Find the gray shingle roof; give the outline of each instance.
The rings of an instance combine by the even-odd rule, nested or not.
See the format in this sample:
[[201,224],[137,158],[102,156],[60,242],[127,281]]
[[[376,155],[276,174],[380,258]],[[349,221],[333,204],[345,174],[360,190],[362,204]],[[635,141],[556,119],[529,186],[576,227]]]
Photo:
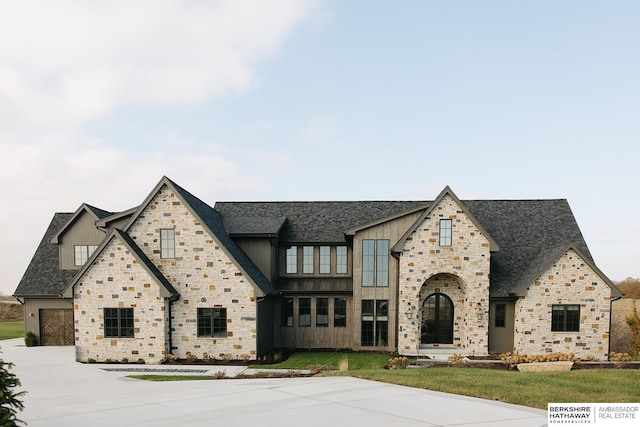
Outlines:
[[13,296],[48,296],[52,297],[59,296],[67,284],[75,274],[77,270],[59,270],[59,249],[57,244],[50,243],[50,239],[73,217],[74,213],[56,213],[52,219],[33,257],[15,291]]
[[[524,283],[543,272],[539,270],[548,264],[548,257],[561,256],[557,252],[559,246],[573,244],[593,263],[591,256],[568,203],[563,199],[548,200],[476,200],[462,201],[473,215],[500,247],[500,251],[492,253],[491,272],[491,297],[507,297],[520,291]],[[217,202],[215,207],[228,222],[235,222],[234,218],[249,217],[287,217],[281,233],[281,242],[286,243],[345,243],[345,232],[350,229],[401,213],[429,206],[429,201],[349,201],[345,202]]]

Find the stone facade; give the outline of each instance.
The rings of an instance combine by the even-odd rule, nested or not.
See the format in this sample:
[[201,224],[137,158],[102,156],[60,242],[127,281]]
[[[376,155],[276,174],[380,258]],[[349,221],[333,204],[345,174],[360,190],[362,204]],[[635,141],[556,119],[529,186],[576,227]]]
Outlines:
[[[421,310],[425,298],[432,293],[439,292],[448,296],[454,303],[454,340],[453,345],[459,353],[482,355],[487,354],[488,350],[489,273],[490,267],[490,242],[482,233],[472,220],[451,195],[445,195],[424,220],[406,240],[399,260],[399,325],[398,352],[405,355],[416,355],[420,346]],[[452,219],[452,246],[439,246],[439,219]]]
[[[606,361],[608,353],[611,288],[589,266],[575,251],[570,249],[560,258],[528,288],[526,296],[516,301],[515,314],[514,347],[517,352],[528,354],[535,354],[557,352],[574,353],[581,358],[594,358]],[[580,332],[551,332],[552,306],[555,304],[580,304]]]
[[[129,228],[128,233],[180,294],[180,299],[172,304],[171,310],[172,346],[171,353],[181,358],[190,354],[200,358],[229,359],[256,359],[256,334],[257,304],[253,286],[242,273],[205,228],[184,204],[178,196],[165,185],[161,189]],[[197,337],[197,308],[227,308],[227,338]],[[160,255],[160,229],[175,229],[175,259],[162,259]]]
[[[159,363],[166,357],[167,345],[166,335],[168,319],[167,303],[160,295],[158,286],[123,243],[113,238],[74,288],[74,312],[76,351],[76,360],[85,362],[91,359],[102,362],[108,359],[120,361],[126,358],[130,361],[143,360],[147,363]],[[104,308],[133,308],[134,316],[134,338],[109,338],[104,336]]]

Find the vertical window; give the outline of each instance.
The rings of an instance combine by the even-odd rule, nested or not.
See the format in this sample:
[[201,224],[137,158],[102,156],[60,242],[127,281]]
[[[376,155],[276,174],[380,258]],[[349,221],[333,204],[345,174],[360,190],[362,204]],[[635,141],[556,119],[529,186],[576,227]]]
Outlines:
[[502,328],[506,327],[506,304],[502,303],[496,303],[495,308],[494,327],[498,327]]
[[361,331],[361,346],[374,346],[374,300],[362,300]]
[[389,239],[377,240],[363,239],[362,267],[362,286],[367,287],[375,286],[382,287],[389,287]]
[[161,258],[166,259],[175,258],[175,229],[160,229],[160,240],[161,254]]
[[294,307],[293,298],[285,298],[282,300],[281,311],[281,321],[282,321],[281,325],[285,327],[293,327],[294,319]]
[[198,337],[227,337],[227,313],[226,308],[197,308],[197,333]]
[[363,240],[362,255],[362,286],[369,287],[374,286],[375,260],[375,251],[374,240],[365,239]]
[[328,320],[328,298],[316,298],[316,326],[324,327],[328,326],[329,321]]
[[331,267],[330,246],[320,246],[320,257],[319,274],[331,274]]
[[133,308],[103,308],[104,322],[104,336],[107,337],[130,338],[134,338],[134,325]]
[[80,266],[84,265],[91,256],[96,249],[97,249],[97,245],[75,245],[74,248],[74,266]]
[[312,274],[314,271],[314,246],[303,246],[303,274]]
[[376,300],[376,319],[375,324],[376,336],[376,340],[375,345],[377,346],[386,347],[388,344],[388,300]]
[[452,219],[441,219],[440,222],[439,238],[439,242],[440,246],[452,246]]
[[552,305],[552,319],[551,330],[561,332],[580,332],[580,305]]
[[347,302],[346,298],[334,298],[334,327],[346,327],[347,306]]
[[311,298],[299,298],[299,327],[306,327],[311,325]]
[[336,246],[336,274],[347,274],[347,246]]
[[376,286],[381,287],[389,287],[389,240],[376,240]]
[[286,249],[286,273],[291,274],[297,273],[297,246],[292,246]]

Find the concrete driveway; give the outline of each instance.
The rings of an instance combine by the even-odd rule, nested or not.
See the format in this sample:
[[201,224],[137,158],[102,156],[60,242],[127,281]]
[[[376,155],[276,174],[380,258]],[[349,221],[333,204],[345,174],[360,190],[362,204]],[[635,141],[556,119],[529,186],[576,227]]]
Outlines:
[[[13,370],[28,393],[24,398],[25,409],[19,417],[30,426],[207,426],[215,425],[244,426],[312,427],[361,426],[450,426],[535,427],[547,425],[546,411],[491,401],[344,377],[268,379],[235,379],[204,381],[150,382],[125,378],[130,372],[104,370],[110,368],[122,369],[127,365],[82,364],[74,362],[74,347],[25,347],[22,339],[0,341],[0,358],[15,363]],[[231,376],[244,368],[190,366],[181,369],[207,374],[224,370]],[[177,368],[173,366],[147,366],[142,367],[165,370]]]

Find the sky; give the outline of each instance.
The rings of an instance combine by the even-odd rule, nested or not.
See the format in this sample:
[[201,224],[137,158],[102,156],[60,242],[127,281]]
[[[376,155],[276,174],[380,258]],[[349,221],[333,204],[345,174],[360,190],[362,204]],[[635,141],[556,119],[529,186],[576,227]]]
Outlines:
[[598,267],[613,281],[640,276],[640,167],[640,1],[509,1],[249,0],[25,1],[0,0],[0,178],[4,184],[4,202],[0,206],[0,292],[9,295],[14,291],[55,212],[73,212],[84,202],[115,213],[140,204],[164,174],[212,206],[217,201],[345,200],[433,200],[448,184],[460,199],[567,199]]

